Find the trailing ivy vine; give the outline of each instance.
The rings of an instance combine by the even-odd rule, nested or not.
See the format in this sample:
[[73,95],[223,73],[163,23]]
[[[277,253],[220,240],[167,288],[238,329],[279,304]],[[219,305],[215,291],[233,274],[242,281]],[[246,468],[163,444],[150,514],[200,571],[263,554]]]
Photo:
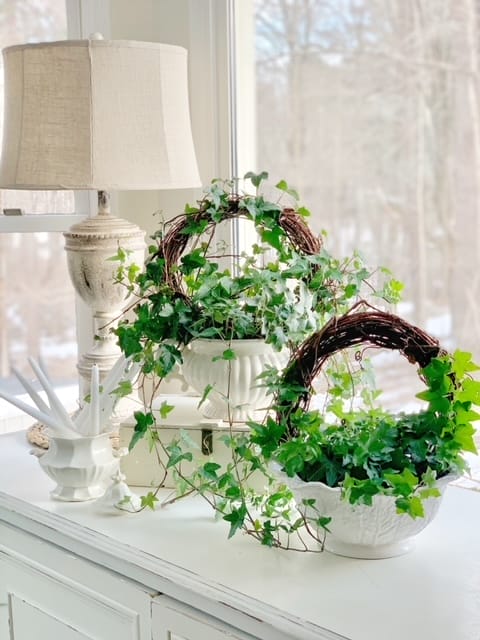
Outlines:
[[[458,352],[433,359],[420,373],[428,389],[419,396],[429,404],[420,414],[393,415],[372,406],[352,412],[351,397],[357,394],[357,381],[349,368],[341,364],[327,373],[330,381],[328,411],[299,409],[287,418],[294,427],[294,438],[287,430],[283,408],[311,390],[283,379],[280,371],[265,371],[259,383],[269,386],[273,403],[263,422],[249,422],[249,431],[238,432],[234,423],[227,425],[222,441],[231,453],[231,460],[223,466],[213,459],[204,460],[186,432],[167,442],[161,426],[173,408],[166,403],[154,410],[153,397],[147,398],[143,409],[135,413],[135,432],[129,448],[145,437],[165,472],[171,472],[176,482],[174,501],[193,492],[201,494],[230,526],[229,536],[243,530],[268,546],[307,550],[312,538],[321,544],[330,516],[319,512],[316,522],[306,521],[295,505],[290,489],[271,471],[273,461],[289,476],[297,475],[306,481],[321,481],[330,486],[341,486],[344,498],[352,503],[370,504],[377,493],[395,497],[398,511],[417,518],[423,514],[423,500],[436,495],[435,479],[450,472],[464,471],[463,451],[475,451],[472,421],[479,417],[471,408],[479,402],[479,383],[470,377],[475,368],[468,353]],[[187,205],[183,214],[162,225],[154,236],[143,272],[127,267],[121,250],[115,258],[119,263],[118,281],[127,277],[136,299],[132,307],[134,319],[123,319],[116,331],[123,352],[142,364],[143,377],[154,379],[153,389],[182,362],[182,348],[199,337],[224,340],[223,360],[230,361],[236,357],[231,340],[262,337],[276,348],[294,351],[303,340],[334,317],[343,314],[365,296],[397,302],[403,286],[386,272],[367,269],[358,253],[343,259],[334,258],[323,245],[313,252],[305,251],[289,236],[281,203],[267,200],[260,190],[267,173],[246,175],[255,191],[235,194],[234,182],[214,180],[197,205]],[[250,221],[260,238],[250,251],[236,255],[215,242],[215,228],[235,216]],[[159,500],[157,487],[142,498],[142,506],[154,508]],[[298,197],[283,180],[276,185],[280,192]],[[370,283],[378,272],[385,280],[378,289]],[[295,215],[304,220],[309,212],[298,205]],[[367,388],[363,397],[370,402],[376,394]]]
[[[118,282],[130,282],[130,290],[137,296],[131,307],[135,320],[124,318],[115,331],[122,351],[142,362],[143,373],[165,378],[182,360],[181,349],[195,338],[213,338],[229,341],[234,339],[263,338],[276,349],[293,349],[331,317],[343,313],[366,293],[393,302],[399,301],[402,285],[383,270],[383,282],[378,290],[371,282],[376,271],[368,269],[358,253],[341,260],[334,257],[318,242],[318,251],[305,252],[295,239],[295,227],[290,235],[283,222],[286,213],[279,202],[268,201],[260,190],[268,173],[249,173],[245,176],[255,189],[253,193],[234,194],[234,181],[214,180],[197,206],[187,205],[183,214],[165,223],[153,236],[144,270],[127,267],[123,249],[114,258],[119,262]],[[259,238],[249,251],[233,255],[230,250],[213,242],[216,226],[234,217],[244,219],[254,226]],[[304,207],[296,206],[294,224],[302,231],[309,213]],[[280,194],[298,195],[283,180],[276,185]]]

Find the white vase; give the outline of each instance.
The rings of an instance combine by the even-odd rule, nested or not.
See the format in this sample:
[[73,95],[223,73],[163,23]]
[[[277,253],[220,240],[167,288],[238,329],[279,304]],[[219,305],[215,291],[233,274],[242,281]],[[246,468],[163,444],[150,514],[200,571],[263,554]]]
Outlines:
[[[271,399],[258,376],[270,366],[282,369],[288,360],[288,351],[277,352],[262,339],[253,339],[225,341],[221,340],[198,339],[189,344],[183,352],[183,361],[182,374],[189,385],[201,396],[208,385],[213,387],[201,409],[204,417],[242,422],[250,418],[259,418],[261,413],[265,411]],[[226,349],[231,349],[237,356],[232,360],[225,360],[220,357]]]
[[58,484],[51,493],[52,498],[64,501],[83,501],[97,498],[103,495],[109,480],[118,469],[119,461],[113,454],[111,442],[109,435],[105,433],[96,436],[73,438],[65,438],[53,436],[49,436],[50,446],[47,452],[39,458],[39,462],[46,474]]
[[[414,545],[414,536],[424,529],[434,518],[441,504],[441,496],[429,498],[423,501],[425,516],[415,519],[406,514],[396,513],[395,497],[380,495],[374,496],[372,506],[360,504],[352,505],[346,500],[341,499],[341,491],[339,487],[332,488],[320,482],[304,482],[298,478],[289,478],[281,473],[282,480],[291,488],[299,509],[313,523],[320,516],[331,517],[331,522],[327,525],[329,530],[325,538],[325,549],[335,554],[354,558],[373,559],[386,558],[401,555],[411,550]],[[442,493],[448,484],[456,478],[452,474],[437,480],[437,487]],[[306,506],[302,504],[303,499],[315,499],[315,507]]]

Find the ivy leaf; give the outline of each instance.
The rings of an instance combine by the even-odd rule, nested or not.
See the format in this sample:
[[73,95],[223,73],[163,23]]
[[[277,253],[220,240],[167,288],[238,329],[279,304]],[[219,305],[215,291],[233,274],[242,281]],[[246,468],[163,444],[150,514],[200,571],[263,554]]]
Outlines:
[[132,393],[133,388],[130,380],[125,380],[120,382],[116,388],[112,392],[112,394],[116,395],[117,397],[122,398],[127,396]]
[[186,446],[191,449],[198,450],[200,451],[200,447],[198,443],[191,437],[187,429],[180,429],[179,433],[180,437],[180,441]]
[[151,412],[145,413],[139,411],[134,412],[134,417],[136,422],[133,435],[129,444],[129,451],[131,451],[137,442],[144,437],[146,433],[155,423],[154,417]]
[[297,212],[300,216],[305,217],[310,217],[311,215],[311,214],[310,210],[305,207],[299,207],[297,210]]
[[160,442],[160,438],[158,433],[156,429],[150,429],[146,432],[145,436],[146,442],[147,440],[148,448],[150,453],[155,449],[156,445]]
[[181,363],[181,354],[179,350],[175,345],[162,342],[155,353],[154,369],[159,378],[165,378],[174,369],[176,365]]
[[207,384],[204,388],[202,396],[196,408],[200,408],[206,400],[213,389],[215,387],[211,384]]
[[261,544],[270,547],[274,546],[275,540],[274,532],[275,530],[275,525],[272,524],[271,520],[265,520],[262,527],[261,532]]
[[192,328],[191,331],[192,336],[196,337],[197,338],[218,338],[220,334],[220,332],[218,328],[214,327],[209,327],[200,331],[197,331]]
[[144,508],[149,508],[153,510],[155,509],[155,505],[158,501],[158,499],[154,493],[153,492],[149,492],[149,493],[143,496],[141,496],[141,507]]
[[384,477],[394,489],[396,493],[405,496],[409,496],[418,485],[419,481],[418,477],[409,470],[406,467],[403,472],[394,474],[392,473],[384,473]]
[[262,240],[280,252],[282,249],[282,245],[284,238],[285,234],[283,230],[280,226],[276,226],[272,229],[265,229],[261,230],[260,235]]
[[459,377],[463,377],[466,372],[479,371],[480,367],[473,362],[471,353],[458,350],[455,350],[453,357],[453,365],[455,373]]
[[264,171],[259,174],[254,174],[256,173],[249,171],[251,172],[247,172],[244,176],[244,179],[250,179],[253,185],[257,188],[259,187],[262,181],[268,179],[268,174],[269,173]]
[[138,265],[134,264],[130,264],[128,267],[127,272],[127,276],[128,280],[130,283],[134,283],[138,274],[141,270],[141,269]]
[[462,450],[477,454],[477,448],[473,437],[475,433],[475,429],[472,425],[468,424],[468,425],[458,425],[455,431],[454,440],[461,446]]
[[161,419],[166,419],[169,414],[173,411],[175,407],[173,405],[169,405],[166,401],[162,401],[162,402],[159,408],[159,411]]
[[422,500],[430,498],[439,497],[441,496],[441,493],[438,488],[424,488],[426,489],[421,489],[419,492],[419,496]]
[[119,345],[124,354],[128,357],[143,352],[143,347],[141,342],[139,339],[135,329],[128,327],[120,325],[116,330]]
[[275,185],[277,189],[283,191],[291,196],[296,200],[297,200],[298,202],[299,198],[298,192],[294,189],[289,187],[287,183],[284,179],[282,179]]
[[422,475],[422,483],[426,485],[425,486],[430,488],[434,487],[437,479],[437,475],[435,471],[434,471],[429,467]]
[[413,496],[409,498],[404,497],[400,497],[396,499],[397,514],[405,513],[409,515],[413,518],[420,517],[424,517],[425,513],[422,501],[418,496]]
[[212,462],[208,462],[203,465],[202,470],[202,475],[206,478],[210,480],[217,480],[218,476],[217,471],[221,468],[220,464]]
[[225,350],[224,350],[221,356],[216,356],[212,358],[212,362],[218,361],[221,360],[229,361],[236,360],[237,358],[235,351],[230,348],[229,348]]
[[229,540],[243,525],[247,514],[247,510],[245,504],[241,504],[241,506],[237,508],[232,509],[231,513],[224,515],[223,518],[226,521],[230,523],[230,528],[228,536]]
[[346,298],[350,298],[356,296],[358,292],[359,288],[356,284],[348,284],[345,288],[345,292],[344,294]]
[[457,424],[468,424],[471,422],[476,421],[480,419],[480,414],[477,412],[470,409],[466,409],[461,406],[458,402],[456,407],[455,405],[456,415],[456,420]]
[[128,256],[128,255],[132,253],[132,251],[124,249],[120,247],[118,247],[117,253],[111,257],[107,258],[108,261],[112,261],[125,262]]
[[174,308],[172,304],[168,303],[167,303],[157,310],[157,313],[158,317],[168,317],[172,316],[174,312]]
[[[183,235],[191,236],[200,235],[205,232],[209,224],[208,220],[204,218],[200,218],[200,219],[192,217],[193,218],[189,218],[185,226],[181,232],[182,236]],[[199,211],[195,208],[192,213],[196,213]]]
[[417,393],[415,397],[419,399],[427,401],[429,404],[429,409],[434,412],[437,412],[443,415],[447,414],[451,406],[451,402],[449,398],[444,396],[442,391],[439,392],[429,389],[424,391]]
[[185,255],[181,258],[182,270],[183,273],[188,274],[195,270],[205,266],[207,263],[207,258],[203,254],[202,249],[197,249],[190,253]]
[[473,402],[475,404],[480,405],[480,382],[476,380],[470,379],[463,380],[462,389],[457,395],[457,399],[462,402],[467,401]]
[[332,521],[331,517],[322,516],[316,519],[316,524],[319,529],[322,529],[330,533],[330,531],[328,528],[328,524]]
[[397,303],[401,300],[404,287],[404,284],[400,281],[393,278],[386,282],[383,288],[378,295],[383,298],[388,302],[393,304]]
[[169,458],[166,467],[169,468],[173,467],[177,465],[183,461],[187,461],[191,462],[193,460],[193,456],[192,452],[188,451],[184,452],[181,448],[177,442],[173,442],[166,447],[169,454]]

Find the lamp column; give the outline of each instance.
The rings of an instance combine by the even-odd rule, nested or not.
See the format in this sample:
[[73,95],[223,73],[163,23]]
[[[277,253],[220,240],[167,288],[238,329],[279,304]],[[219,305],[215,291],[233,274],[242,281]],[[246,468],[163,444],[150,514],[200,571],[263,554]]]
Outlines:
[[145,244],[144,239],[145,232],[136,225],[124,219],[113,216],[110,211],[109,194],[105,191],[98,191],[98,214],[75,225],[65,234],[68,269],[75,289],[82,299],[93,311],[95,341],[93,347],[79,359],[78,368],[81,378],[81,398],[88,393],[92,365],[97,364],[102,378],[106,376],[121,353],[112,330],[116,327],[119,317],[131,299],[125,283],[116,282],[116,274],[119,263],[110,259],[118,253],[120,247],[127,255],[127,263],[142,266],[144,261]]

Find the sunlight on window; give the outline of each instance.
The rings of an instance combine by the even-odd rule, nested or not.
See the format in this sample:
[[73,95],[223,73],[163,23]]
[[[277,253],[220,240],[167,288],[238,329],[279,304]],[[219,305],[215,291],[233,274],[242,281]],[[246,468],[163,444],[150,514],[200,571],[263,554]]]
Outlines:
[[358,248],[369,264],[387,266],[405,285],[404,300],[397,312],[438,337],[445,347],[469,350],[480,360],[480,273],[478,267],[480,244],[480,102],[477,77],[480,61],[479,4],[465,0],[288,0],[256,0],[256,43],[258,168],[269,170],[274,179],[283,177],[300,191],[304,204],[312,210],[314,229],[328,231],[327,247],[342,256]]
[[[27,360],[29,356],[43,360],[56,384],[77,383],[76,361],[75,296],[68,274],[62,233],[43,233],[40,215],[37,233],[0,233],[0,376],[3,386],[15,391],[15,381],[12,376],[12,365],[31,378]],[[2,48],[19,43],[65,39],[67,35],[65,0],[27,0],[20,2],[0,2],[0,44]],[[0,194],[0,208],[18,208],[29,214],[56,213],[70,213],[74,211],[74,192],[2,190]],[[0,133],[3,111],[3,60],[0,59],[2,67],[0,78]]]
[[[357,248],[371,266],[387,266],[405,284],[404,297],[396,312],[438,338],[445,348],[469,350],[480,361],[480,278],[478,266],[480,243],[480,101],[477,78],[480,61],[480,4],[467,0],[255,0],[258,168],[268,170],[273,180],[284,178],[299,191],[305,205],[313,212],[311,223],[317,232],[326,229],[328,250],[342,256]],[[387,397],[394,400],[403,384],[417,383],[415,372],[386,356],[379,358]],[[387,370],[393,365],[396,375],[392,377]]]

